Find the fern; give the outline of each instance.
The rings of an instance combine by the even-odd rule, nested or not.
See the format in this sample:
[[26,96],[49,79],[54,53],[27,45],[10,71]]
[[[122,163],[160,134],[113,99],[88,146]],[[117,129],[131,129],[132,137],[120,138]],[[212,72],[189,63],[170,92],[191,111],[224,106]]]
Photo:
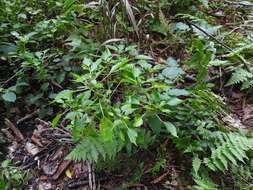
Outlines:
[[227,82],[226,86],[239,84],[247,81],[253,77],[253,74],[249,72],[244,69],[241,68],[239,69],[234,72],[233,72],[232,76],[228,82]]
[[196,190],[218,190],[217,185],[214,183],[213,183],[211,179],[204,175],[203,176],[199,177],[201,176],[196,176],[194,177],[194,181],[196,184],[197,185],[193,186],[193,189]]
[[159,20],[165,30],[169,31],[169,27],[170,29],[169,24],[169,23],[161,9],[159,11]]
[[210,171],[215,172],[220,171],[224,172],[232,168],[234,173],[238,169],[239,173],[240,166],[244,165],[249,159],[247,155],[248,151],[253,150],[253,139],[251,136],[249,137],[246,136],[237,132],[232,133],[232,132],[229,133],[218,131],[211,132],[210,130],[202,129],[200,133],[203,139],[204,139],[202,143],[207,143],[207,147],[211,148],[211,152],[210,156],[205,158],[201,161],[198,157],[202,155],[195,156],[192,161],[192,169],[193,179],[195,182],[195,186],[193,186],[193,189],[200,190],[204,189],[207,190],[213,190],[218,189],[216,184],[210,179],[208,174]]
[[241,87],[242,90],[248,89],[253,87],[253,80],[248,80],[244,82],[243,83]]
[[204,161],[207,167],[214,171],[215,171],[219,170],[224,172],[224,171],[228,169],[229,162],[230,164],[237,166],[239,161],[243,163],[244,163],[245,159],[248,159],[247,154],[246,156],[247,151],[252,150],[253,148],[253,138],[249,138],[245,136],[241,135],[237,133],[228,133],[228,134],[220,132],[217,132],[216,135],[217,135],[217,139],[214,146],[211,151],[211,156],[210,158],[206,158]]
[[235,187],[237,187],[239,189],[245,190],[252,189],[253,187],[253,160],[250,160],[246,165],[234,166],[232,168],[232,174]]
[[78,161],[87,160],[96,162],[100,159],[98,158],[103,158],[104,160],[108,158],[109,159],[113,159],[120,150],[122,148],[121,147],[118,140],[117,142],[114,141],[105,141],[98,137],[84,137],[86,138],[82,140],[67,157],[66,159],[68,159]]

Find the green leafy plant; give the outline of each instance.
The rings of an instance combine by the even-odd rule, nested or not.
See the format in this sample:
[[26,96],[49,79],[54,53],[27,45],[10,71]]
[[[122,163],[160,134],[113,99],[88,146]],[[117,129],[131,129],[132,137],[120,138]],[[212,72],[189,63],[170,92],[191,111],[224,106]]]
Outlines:
[[244,136],[237,133],[227,133],[229,134],[221,133],[217,133],[216,132],[215,137],[217,139],[215,143],[216,146],[212,148],[211,158],[205,159],[205,161],[206,165],[212,170],[216,171],[219,170],[223,171],[228,170],[228,163],[231,163],[236,166],[238,165],[237,161],[244,162],[244,160],[248,158],[246,154],[249,151],[253,149],[253,138]]
[[247,190],[252,189],[253,185],[252,180],[253,180],[252,171],[252,159],[251,159],[247,161],[245,165],[233,166],[232,169],[232,178],[234,179],[235,183],[235,187],[241,190]]
[[[74,141],[80,141],[80,143],[67,158],[82,160],[88,159],[93,161],[97,161],[99,155],[110,158],[125,147],[129,148],[133,145],[142,147],[146,147],[150,142],[146,138],[152,129],[154,135],[159,135],[161,131],[167,132],[172,136],[177,137],[177,130],[172,121],[164,118],[169,118],[173,110],[184,101],[177,97],[183,95],[188,95],[188,91],[181,89],[177,89],[171,85],[183,72],[178,66],[176,62],[172,58],[168,59],[168,65],[154,65],[150,64],[151,58],[137,53],[134,47],[130,46],[118,45],[120,46],[108,46],[98,59],[84,58],[82,66],[85,74],[81,75],[73,73],[74,83],[77,83],[79,88],[75,90],[66,90],[61,92],[56,96],[54,101],[59,104],[64,108],[70,110],[64,118],[71,123],[67,126],[71,129]],[[144,129],[143,124],[146,122],[150,125],[150,129]]]
[[12,165],[10,160],[6,160],[1,163],[0,182],[0,188],[1,190],[14,189],[18,189],[27,182],[27,175],[28,174],[24,173],[17,168],[13,166]]
[[[203,0],[194,1],[190,0],[157,1],[151,0],[129,1],[82,1],[67,0],[15,1],[1,0],[0,5],[0,63],[0,100],[7,109],[6,114],[12,114],[16,109],[15,118],[38,108],[40,118],[52,119],[52,126],[56,127],[63,120],[72,136],[71,151],[67,158],[78,161],[89,161],[100,164],[107,160],[113,166],[112,160],[122,154],[130,156],[153,145],[160,145],[164,140],[169,141],[173,147],[189,160],[192,159],[192,172],[186,173],[192,177],[191,185],[196,189],[218,189],[222,186],[221,182],[213,179],[213,174],[219,173],[223,177],[231,173],[238,181],[238,189],[241,179],[236,173],[252,170],[244,165],[251,159],[252,143],[252,135],[228,130],[222,119],[228,112],[222,98],[212,92],[211,76],[219,77],[226,86],[239,86],[243,89],[250,89],[253,83],[251,63],[252,55],[252,36],[246,27],[240,24],[240,31],[235,32],[220,26],[221,20],[229,20],[229,15],[225,15],[228,10],[224,10],[230,3],[239,7],[251,6],[251,2],[222,2]],[[2,186],[11,187],[20,185],[22,174],[6,161],[2,165],[3,174],[0,182]],[[167,166],[166,158],[157,153],[151,174],[156,175]],[[144,168],[141,163],[136,172],[135,181],[141,180]],[[247,12],[245,7],[242,14],[231,20],[237,22]],[[138,47],[129,44],[138,42]],[[241,174],[247,176],[251,180],[250,174]],[[153,57],[147,56],[149,52]],[[221,6],[222,10],[217,12]]]

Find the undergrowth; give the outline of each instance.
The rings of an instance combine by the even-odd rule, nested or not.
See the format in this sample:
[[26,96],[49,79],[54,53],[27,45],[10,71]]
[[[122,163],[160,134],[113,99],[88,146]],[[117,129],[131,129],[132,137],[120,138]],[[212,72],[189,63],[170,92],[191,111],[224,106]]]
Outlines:
[[[246,164],[252,162],[253,135],[237,129],[231,130],[222,119],[230,114],[223,98],[213,92],[215,85],[210,79],[215,78],[224,79],[222,88],[235,87],[251,90],[253,83],[253,75],[251,66],[252,54],[252,37],[246,26],[243,33],[228,32],[222,25],[214,23],[216,17],[207,13],[220,7],[225,10],[229,5],[223,2],[200,0],[168,1],[164,0],[157,3],[145,0],[139,1],[82,1],[66,0],[50,1],[18,0],[12,1],[2,0],[0,4],[0,38],[1,84],[0,89],[1,99],[7,111],[5,116],[12,117],[17,113],[24,113],[38,109],[39,117],[51,120],[52,126],[57,127],[61,121],[65,121],[67,130],[72,134],[73,149],[66,159],[92,162],[103,168],[103,163],[110,162],[112,166],[119,155],[134,155],[140,151],[148,151],[154,144],[160,146],[165,139],[171,142],[172,146],[192,163],[186,174],[192,179],[185,184],[191,189],[211,190],[230,187],[229,181],[224,178],[229,177],[234,179],[233,186],[242,189],[250,189],[252,185],[251,165]],[[157,175],[167,167],[166,152],[171,150],[166,149],[158,155],[150,172],[152,176]],[[8,170],[9,165],[3,162],[4,169],[1,174],[0,182],[7,178],[18,184],[22,175]],[[243,5],[239,4],[238,14],[244,13]],[[142,180],[142,172],[136,172],[136,179]],[[217,179],[214,175],[221,175],[223,179]],[[244,175],[247,179],[243,180]]]

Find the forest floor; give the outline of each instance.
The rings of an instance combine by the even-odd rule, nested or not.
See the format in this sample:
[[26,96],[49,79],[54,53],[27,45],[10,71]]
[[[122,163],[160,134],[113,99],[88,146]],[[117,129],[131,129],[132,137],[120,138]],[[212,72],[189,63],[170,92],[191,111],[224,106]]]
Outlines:
[[[139,4],[132,1],[125,5],[127,11],[125,15],[119,2],[108,1],[108,5],[100,9],[98,3],[90,1],[84,9],[88,12],[82,13],[83,4],[79,1],[69,1],[49,2],[39,5],[31,1],[27,3],[27,9],[21,3],[16,5],[6,2],[0,3],[1,10],[6,9],[6,13],[0,13],[4,29],[0,31],[0,95],[0,158],[2,162],[0,174],[0,189],[60,190],[67,189],[87,190],[112,189],[151,190],[172,189],[184,190],[189,189],[211,190],[220,189],[228,190],[236,189],[253,190],[253,168],[252,155],[253,145],[242,145],[236,154],[241,154],[246,157],[237,157],[239,164],[226,154],[228,161],[220,159],[218,165],[213,151],[218,149],[218,140],[214,142],[205,136],[217,132],[240,135],[252,142],[253,112],[253,99],[252,95],[253,77],[252,67],[253,55],[253,1],[223,1],[215,0],[194,2],[190,0],[184,0],[185,5],[177,1],[171,3],[162,0],[156,10],[156,5],[145,1]],[[120,105],[124,119],[129,126],[134,121],[136,132],[127,127],[124,136],[116,136],[126,142],[114,159],[96,162],[105,156],[95,143],[91,145],[98,149],[99,153],[91,151],[91,159],[83,160],[83,155],[76,155],[76,159],[66,159],[76,145],[83,140],[81,135],[88,134],[88,138],[111,137],[93,134],[103,124],[97,122],[98,118],[107,116],[113,118],[121,114],[117,106],[123,101],[126,92],[126,102],[134,102],[128,94],[136,91],[141,98],[144,93],[154,102],[138,104],[144,109],[139,112],[128,104]],[[168,120],[174,125],[168,129],[169,135],[155,133],[146,117],[150,112],[155,113],[159,121],[154,121],[156,127]],[[181,90],[169,110],[161,105],[160,94],[167,93],[162,90],[172,87]],[[137,69],[132,72],[116,62],[124,63],[127,58],[127,63],[142,64],[153,69],[145,76],[139,75],[141,71]],[[91,81],[93,70],[102,62],[107,61],[116,65],[95,70],[103,76]],[[74,127],[88,125],[81,118],[94,125],[92,131]],[[90,102],[83,102],[77,98],[90,96],[94,107],[89,110]],[[86,91],[90,87],[93,95],[83,94],[77,97],[72,94]],[[208,180],[201,181],[197,171],[203,172],[204,177],[208,172]],[[206,162],[208,155],[215,164],[215,170]],[[241,171],[236,173],[232,167],[233,163]],[[160,76],[159,72],[169,76],[166,80]],[[115,124],[118,120],[111,122],[105,121],[106,125]],[[138,126],[145,131],[142,140],[142,132],[138,131]],[[90,66],[89,59],[99,64]],[[20,13],[15,16],[10,16],[14,10]],[[138,55],[132,55],[133,49],[137,49]],[[85,65],[86,63],[91,69],[87,72]],[[92,99],[97,94],[102,99]],[[165,74],[166,65],[171,65]],[[193,93],[188,95],[183,89]],[[249,167],[243,168],[244,162]],[[156,82],[162,79],[165,83]],[[152,92],[144,89],[155,89]],[[106,86],[105,92],[101,86]],[[107,108],[112,104],[113,109]],[[74,93],[68,94],[71,89]],[[90,73],[89,79],[85,78]]]

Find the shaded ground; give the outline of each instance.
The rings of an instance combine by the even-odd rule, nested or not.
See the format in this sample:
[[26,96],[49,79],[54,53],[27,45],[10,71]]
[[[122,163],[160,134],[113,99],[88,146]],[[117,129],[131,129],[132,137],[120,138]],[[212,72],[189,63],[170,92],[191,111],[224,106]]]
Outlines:
[[[187,189],[187,185],[191,184],[191,178],[183,175],[188,174],[191,167],[191,163],[171,146],[170,141],[165,139],[162,145],[152,147],[147,151],[140,151],[131,157],[124,156],[118,158],[118,164],[115,171],[111,172],[111,167],[109,162],[107,167],[101,171],[94,171],[94,166],[86,162],[72,162],[63,160],[73,146],[70,132],[64,128],[65,123],[62,123],[61,127],[57,129],[51,127],[47,121],[40,120],[33,109],[25,112],[17,111],[15,117],[11,116],[12,120],[6,123],[6,127],[3,131],[10,144],[8,157],[18,164],[16,165],[25,171],[30,170],[31,172],[28,185],[22,189],[34,189],[39,186],[39,190],[62,189],[78,189],[82,190],[90,188],[111,189],[114,187],[122,186],[126,189],[140,190],[145,189],[161,189],[165,186],[172,189]],[[218,88],[214,90],[224,98],[227,105],[233,113],[226,118],[221,118],[233,129],[252,130],[253,122],[253,101],[250,93],[243,93],[236,87],[223,89],[227,76],[224,77],[211,79]],[[183,59],[189,57],[184,49],[184,45],[179,45],[177,48],[173,49],[161,40],[154,35],[151,42],[146,44],[148,46],[145,51],[154,56],[157,61],[155,64],[163,64],[167,56],[175,55],[175,57]],[[229,29],[234,30],[237,26],[237,22],[236,18],[232,17],[237,8],[231,9],[230,15],[224,17],[223,9],[218,9],[210,12],[218,17],[221,24],[228,25]],[[158,161],[156,150],[161,148],[171,150]],[[0,126],[4,125],[4,121],[6,110],[3,109],[4,105],[0,105]],[[191,80],[194,76],[189,72],[187,85],[192,85],[194,81]],[[243,34],[247,33],[243,27],[237,30]],[[141,183],[127,183],[128,179],[131,181],[141,181]],[[210,70],[210,75],[217,72],[217,70]],[[154,164],[157,164],[157,171],[154,170]],[[153,42],[158,40],[158,44]],[[231,24],[230,21],[236,21]],[[7,145],[4,144],[1,149]]]

